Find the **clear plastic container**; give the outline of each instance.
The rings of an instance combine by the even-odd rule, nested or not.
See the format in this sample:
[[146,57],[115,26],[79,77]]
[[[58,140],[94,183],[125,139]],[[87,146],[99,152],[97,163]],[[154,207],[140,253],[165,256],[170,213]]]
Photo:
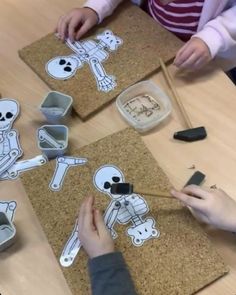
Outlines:
[[170,114],[172,109],[170,100],[163,90],[159,88],[156,84],[149,80],[135,84],[127,89],[118,96],[116,102],[117,107],[119,111],[126,121],[138,131],[141,132],[145,132],[155,127],[161,122]]

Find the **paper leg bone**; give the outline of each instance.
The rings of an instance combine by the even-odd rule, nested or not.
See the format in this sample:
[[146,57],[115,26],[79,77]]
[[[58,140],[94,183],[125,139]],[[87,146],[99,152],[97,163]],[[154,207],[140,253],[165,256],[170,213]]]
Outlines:
[[14,129],[7,134],[7,138],[9,142],[10,149],[9,153],[4,156],[0,161],[0,175],[4,172],[15,163],[18,158],[22,155],[22,151],[20,148],[19,142],[18,139],[18,134]]
[[65,157],[59,157],[55,160],[57,161],[56,166],[56,168],[52,179],[49,186],[51,190],[55,191],[59,191],[62,187],[63,181],[67,172],[68,169],[72,166],[83,165],[87,163],[87,159],[83,158]]
[[78,237],[78,228],[77,230],[78,224],[78,220],[77,220],[74,228],[72,233],[65,246],[61,255],[60,259],[60,263],[63,267],[67,267],[71,266],[79,251],[81,247],[81,245],[80,241]]
[[25,171],[30,170],[43,165],[47,162],[47,160],[43,155],[39,155],[34,158],[23,161],[16,162],[13,166],[12,166],[4,173],[0,176],[0,180],[7,179],[16,179],[19,175],[21,173]]
[[60,143],[54,138],[45,130],[43,128],[38,130],[38,137],[39,141],[48,143],[52,148],[55,148],[60,149],[64,148],[63,144]]
[[117,236],[117,234],[113,228],[114,225],[117,219],[118,214],[121,207],[121,203],[118,201],[114,202],[112,202],[108,208],[105,214],[104,220],[107,227],[111,234],[113,239],[115,239]]
[[91,70],[95,76],[96,82],[97,82],[97,86],[99,90],[104,92],[108,92],[114,89],[116,86],[115,78],[112,76],[106,74],[105,70],[102,65],[97,58],[91,58],[89,61],[89,63]]

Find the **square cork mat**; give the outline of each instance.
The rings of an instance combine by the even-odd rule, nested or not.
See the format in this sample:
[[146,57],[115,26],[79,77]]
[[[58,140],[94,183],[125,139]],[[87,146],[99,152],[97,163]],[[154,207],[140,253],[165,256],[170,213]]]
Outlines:
[[119,7],[114,14],[93,30],[84,38],[95,40],[96,35],[103,32],[108,29],[123,40],[123,44],[115,51],[109,53],[109,58],[102,64],[107,74],[115,76],[117,85],[112,92],[104,92],[98,91],[95,79],[91,72],[89,65],[85,63],[83,67],[77,70],[76,75],[67,80],[55,80],[48,75],[45,70],[45,64],[51,59],[58,56],[65,56],[73,54],[72,50],[60,41],[52,33],[19,51],[19,54],[22,59],[42,80],[46,82],[51,89],[59,91],[72,96],[74,100],[73,108],[83,121],[116,97],[121,92],[129,86],[141,80],[159,68],[159,61],[158,57],[162,57],[165,62],[173,58],[183,43],[172,34],[163,28],[147,14],[139,8],[126,1]]
[[[55,168],[55,160],[43,166],[24,174],[22,180],[28,196],[39,219],[50,244],[58,260],[65,244],[71,233],[76,219],[78,210],[83,199],[89,195],[95,195],[95,206],[104,212],[110,201],[110,196],[98,191],[93,184],[93,177],[96,170],[102,165],[111,164],[120,168],[124,172],[126,182],[130,182],[139,187],[165,191],[170,189],[171,185],[166,176],[142,141],[138,133],[128,128],[82,148],[73,151],[72,156],[89,158],[89,163],[84,166],[71,167],[66,176],[62,190],[58,192],[54,192],[49,189],[49,184]],[[143,196],[148,204],[150,210],[144,217],[153,217],[156,222],[156,228],[160,230],[160,238],[147,240],[141,247],[135,247],[132,243],[130,237],[126,235],[126,230],[132,224],[121,225],[117,223],[114,228],[118,232],[118,237],[115,241],[116,249],[122,252],[124,256],[139,294],[144,295],[151,295],[155,294],[164,295],[190,295],[227,273],[228,269],[210,242],[202,229],[187,209],[183,208],[176,199],[163,199],[147,196]],[[81,294],[90,294],[90,284],[87,272],[87,254],[81,249],[74,263],[70,268],[61,268],[74,295]]]

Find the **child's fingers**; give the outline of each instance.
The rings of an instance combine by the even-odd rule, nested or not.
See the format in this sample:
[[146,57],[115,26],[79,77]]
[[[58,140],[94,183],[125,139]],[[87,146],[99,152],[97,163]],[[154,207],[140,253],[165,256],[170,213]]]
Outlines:
[[203,200],[196,198],[192,196],[190,196],[182,192],[174,191],[176,190],[171,190],[171,193],[174,197],[178,199],[186,205],[189,206],[194,209],[201,210],[203,209]]
[[85,202],[83,202],[80,207],[78,221],[78,226],[79,232],[82,230],[84,222],[84,208]]
[[103,232],[107,230],[105,225],[104,220],[102,215],[98,209],[95,209],[94,212],[94,220],[95,226],[98,232],[99,237]]
[[194,52],[180,65],[179,64],[179,68],[183,69],[194,68],[195,63],[199,60],[199,56]]
[[209,61],[205,56],[200,56],[202,57],[198,57],[200,58],[195,62],[194,67],[194,69],[199,69],[206,65]]
[[78,31],[76,35],[76,40],[79,40],[82,36],[88,32],[88,31],[92,26],[89,20],[86,20],[83,24]]
[[60,36],[61,32],[61,29],[63,21],[65,17],[64,15],[60,17],[58,21],[56,30],[60,37],[61,39],[61,34]]
[[65,40],[68,34],[68,27],[71,17],[67,17],[69,16],[65,17],[64,17],[60,25],[60,35],[62,40]]
[[83,219],[84,224],[85,225],[83,225],[86,231],[92,230],[93,228],[93,207],[94,199],[93,197],[89,197],[85,200],[84,207],[84,221]]
[[186,43],[178,52],[176,55],[174,62],[175,65],[178,66],[184,62],[182,61],[184,61],[193,53],[194,49],[188,44],[190,43]]
[[195,185],[190,185],[183,188],[182,192],[186,194],[194,196],[198,198],[205,199],[207,199],[209,196],[210,195],[209,192],[203,189],[199,186]]
[[208,218],[203,212],[204,211],[193,209],[190,207],[188,207],[193,216],[199,221],[201,222],[208,223],[209,223],[209,219]]
[[181,47],[177,53],[175,59],[181,58],[180,57],[185,50],[185,49],[188,45],[188,43],[187,43]]
[[77,18],[72,18],[70,22],[69,21],[68,30],[68,36],[71,42],[73,42],[74,41],[75,31],[81,20]]
[[184,51],[183,51],[181,55],[175,62],[175,64],[177,67],[181,67],[183,63],[187,61],[194,53],[194,49],[191,47],[186,47]]

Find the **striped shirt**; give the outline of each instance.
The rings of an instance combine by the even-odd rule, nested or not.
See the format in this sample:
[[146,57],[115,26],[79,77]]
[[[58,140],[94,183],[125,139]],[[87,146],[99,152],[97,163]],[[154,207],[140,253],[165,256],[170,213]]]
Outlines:
[[204,4],[204,0],[177,0],[173,1],[166,5],[162,4],[160,0],[148,0],[148,13],[158,22],[164,27],[168,30],[173,33],[183,41],[188,41],[197,31],[198,26],[202,11],[202,9]]

